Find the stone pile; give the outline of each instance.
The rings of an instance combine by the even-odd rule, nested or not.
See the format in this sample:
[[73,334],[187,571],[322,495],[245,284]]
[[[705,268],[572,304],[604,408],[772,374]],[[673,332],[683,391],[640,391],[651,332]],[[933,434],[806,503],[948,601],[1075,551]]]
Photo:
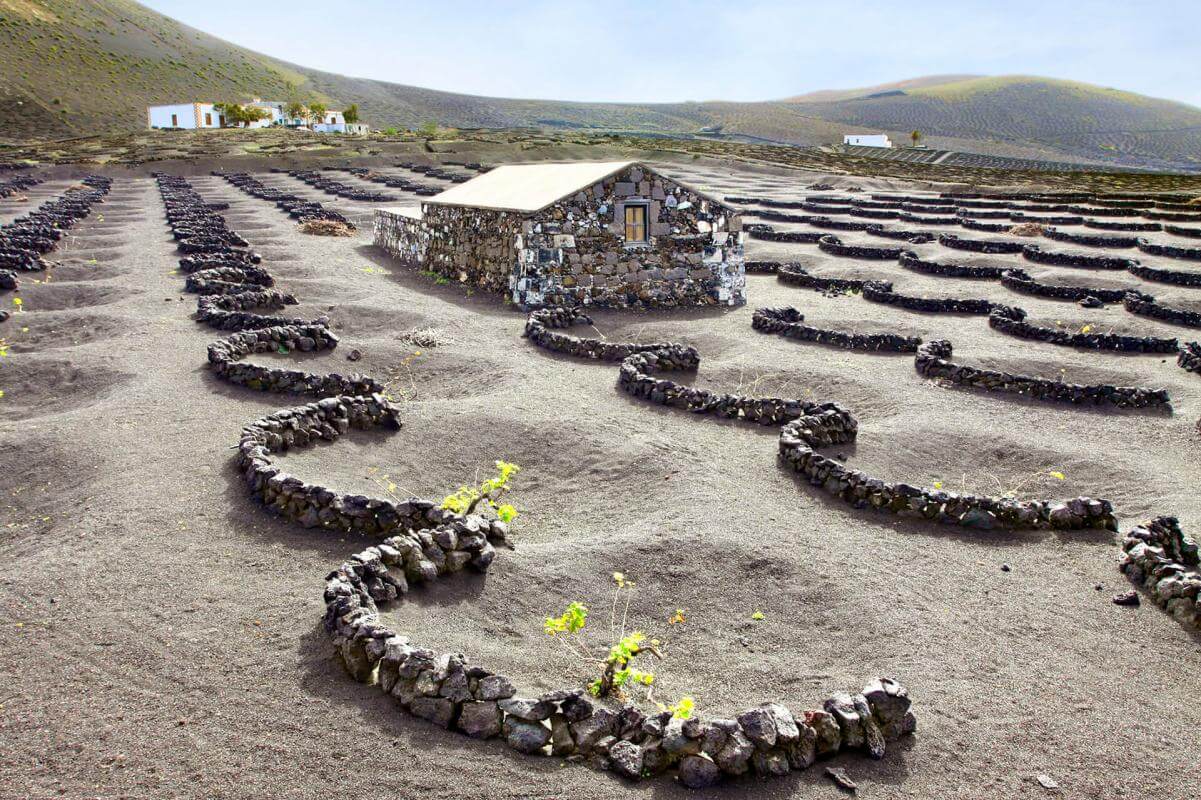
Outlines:
[[[1201,374],[1201,343],[1195,342],[1191,342],[1184,345],[1178,355],[1177,363],[1181,368],[1194,373]],[[1201,429],[1201,423],[1197,426]]]
[[1198,544],[1183,534],[1175,517],[1162,516],[1134,528],[1125,534],[1122,544],[1123,556],[1118,567],[1132,582],[1146,589],[1153,599],[1181,623],[1194,627],[1201,627],[1201,573],[1198,568]]
[[1107,385],[1082,385],[955,364],[948,360],[952,354],[952,344],[945,340],[934,340],[919,347],[915,362],[916,371],[924,377],[987,391],[1016,394],[1037,400],[1077,405],[1108,406],[1123,408],[1171,408],[1167,390]]

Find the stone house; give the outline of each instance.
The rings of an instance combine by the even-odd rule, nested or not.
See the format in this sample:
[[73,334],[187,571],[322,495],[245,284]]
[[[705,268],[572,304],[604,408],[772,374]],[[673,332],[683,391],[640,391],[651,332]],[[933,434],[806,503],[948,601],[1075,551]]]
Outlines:
[[503,293],[524,309],[546,306],[656,307],[738,305],[745,303],[745,276],[741,218],[735,209],[635,161],[520,164],[501,166],[425,200],[420,208],[376,210],[375,244],[402,261],[480,289]]

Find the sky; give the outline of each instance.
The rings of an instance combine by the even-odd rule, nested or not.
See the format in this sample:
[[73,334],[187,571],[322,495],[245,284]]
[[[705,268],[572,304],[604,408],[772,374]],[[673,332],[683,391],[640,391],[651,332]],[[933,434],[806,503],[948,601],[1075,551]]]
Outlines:
[[565,100],[654,102],[777,99],[822,89],[854,88],[931,74],[1028,74],[1081,81],[1201,105],[1201,1],[1189,0],[1006,0],[812,2],[808,0],[664,0],[577,2],[573,0],[195,0],[141,0],[149,7],[223,39],[291,62],[326,71],[471,94]]

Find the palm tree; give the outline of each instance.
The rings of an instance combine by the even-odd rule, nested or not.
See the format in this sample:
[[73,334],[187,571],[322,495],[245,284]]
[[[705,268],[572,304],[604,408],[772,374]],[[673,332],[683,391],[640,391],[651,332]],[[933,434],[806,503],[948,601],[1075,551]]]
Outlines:
[[357,123],[359,119],[359,110],[357,104],[352,104],[344,110],[343,115],[345,122],[350,124]]

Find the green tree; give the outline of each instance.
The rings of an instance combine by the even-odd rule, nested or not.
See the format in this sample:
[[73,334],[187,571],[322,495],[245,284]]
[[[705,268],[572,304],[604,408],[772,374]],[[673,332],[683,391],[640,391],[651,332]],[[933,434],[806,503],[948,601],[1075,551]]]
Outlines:
[[923,133],[919,130],[913,130],[910,135],[912,142],[914,147],[917,147],[923,137]]
[[290,100],[284,107],[285,116],[289,119],[304,119],[308,116],[308,111],[304,104],[296,100]]
[[428,121],[423,123],[418,130],[418,135],[425,138],[432,138],[437,134],[438,128],[438,124],[433,121]]
[[309,118],[311,122],[318,123],[323,122],[328,108],[322,103],[318,102],[312,102],[308,104]]
[[213,107],[221,113],[227,126],[243,127],[253,122],[268,118],[270,114],[265,109],[233,103],[218,103]]
[[348,123],[357,123],[359,120],[359,110],[357,104],[352,104],[343,111],[344,120]]

